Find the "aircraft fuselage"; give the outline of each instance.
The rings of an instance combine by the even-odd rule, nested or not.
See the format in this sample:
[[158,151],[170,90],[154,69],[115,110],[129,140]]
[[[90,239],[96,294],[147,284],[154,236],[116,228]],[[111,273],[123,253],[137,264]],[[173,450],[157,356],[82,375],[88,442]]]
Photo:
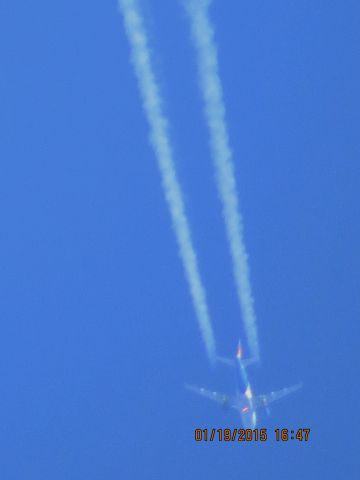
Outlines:
[[242,422],[244,428],[255,428],[257,420],[256,411],[253,404],[253,395],[251,387],[248,378],[246,368],[243,361],[243,353],[240,341],[236,353],[236,361],[237,383],[237,398],[239,401],[238,409],[241,416]]

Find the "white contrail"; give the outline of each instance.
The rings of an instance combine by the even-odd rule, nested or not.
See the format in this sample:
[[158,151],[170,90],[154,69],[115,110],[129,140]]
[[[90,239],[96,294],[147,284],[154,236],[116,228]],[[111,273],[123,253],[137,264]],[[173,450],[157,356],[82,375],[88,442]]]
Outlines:
[[198,71],[201,90],[203,97],[205,114],[210,134],[210,144],[215,167],[218,189],[222,203],[224,219],[233,262],[234,275],[248,342],[252,356],[259,360],[259,348],[253,297],[251,288],[247,255],[243,238],[243,228],[236,188],[234,168],[225,117],[225,109],[218,65],[217,51],[215,43],[213,30],[208,14],[208,7],[211,0],[188,0],[186,4],[191,22],[191,28],[197,54]]
[[182,261],[185,271],[197,317],[202,335],[210,361],[214,362],[216,358],[216,350],[214,336],[207,304],[205,291],[199,273],[197,257],[192,242],[189,223],[185,211],[181,189],[176,176],[172,150],[168,130],[168,122],[163,112],[162,101],[151,63],[148,41],[142,18],[138,8],[136,0],[119,0],[119,4],[124,20],[125,28],[132,53],[132,61],[136,75],[143,103],[143,107],[150,127],[150,140],[156,155],[162,179],[165,196],[169,207]]

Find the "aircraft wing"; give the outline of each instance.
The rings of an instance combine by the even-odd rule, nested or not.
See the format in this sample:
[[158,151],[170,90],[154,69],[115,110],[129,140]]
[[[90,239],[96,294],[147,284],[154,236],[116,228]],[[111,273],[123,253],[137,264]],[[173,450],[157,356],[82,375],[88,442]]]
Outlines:
[[230,398],[228,395],[219,393],[217,392],[208,390],[202,387],[201,387],[185,384],[185,387],[192,392],[209,399],[214,401],[224,406],[228,405],[230,400]]
[[254,396],[253,403],[255,409],[259,408],[264,407],[266,408],[269,404],[286,396],[298,390],[302,387],[301,383],[288,387],[287,387],[277,391],[272,392],[268,394]]

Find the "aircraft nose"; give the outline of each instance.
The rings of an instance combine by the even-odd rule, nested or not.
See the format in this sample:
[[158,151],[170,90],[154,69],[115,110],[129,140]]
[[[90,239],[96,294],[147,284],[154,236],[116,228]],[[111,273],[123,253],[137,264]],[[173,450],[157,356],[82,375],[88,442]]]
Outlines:
[[256,412],[254,411],[248,410],[250,411],[242,412],[242,424],[245,429],[254,429],[256,426],[257,419],[256,416]]

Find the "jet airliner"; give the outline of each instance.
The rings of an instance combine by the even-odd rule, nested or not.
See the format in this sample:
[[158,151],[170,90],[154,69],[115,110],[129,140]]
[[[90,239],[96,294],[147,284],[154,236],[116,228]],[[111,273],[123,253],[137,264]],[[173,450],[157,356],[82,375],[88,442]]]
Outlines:
[[240,341],[239,342],[234,361],[229,359],[219,357],[218,361],[235,367],[237,375],[237,390],[235,395],[222,394],[217,392],[208,390],[204,388],[191,385],[185,385],[187,389],[197,394],[214,401],[221,405],[235,409],[240,413],[243,427],[252,429],[256,427],[257,421],[257,410],[261,408],[268,409],[269,404],[298,390],[302,385],[301,383],[272,392],[268,394],[256,395],[254,397],[247,375],[246,366],[255,362],[251,359],[243,359],[243,350]]

